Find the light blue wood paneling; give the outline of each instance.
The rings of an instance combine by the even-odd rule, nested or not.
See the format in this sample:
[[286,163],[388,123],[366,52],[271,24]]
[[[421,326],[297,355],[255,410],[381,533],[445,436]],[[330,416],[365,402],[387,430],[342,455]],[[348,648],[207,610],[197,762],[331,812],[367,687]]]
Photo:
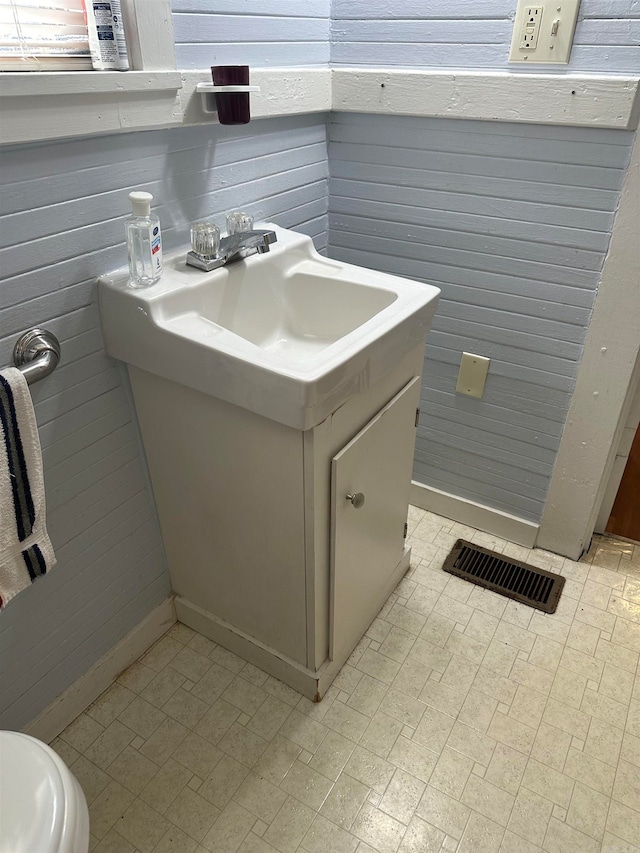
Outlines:
[[[402,3],[390,3],[385,0],[334,0],[332,7],[332,63],[340,65],[380,65],[452,68],[520,68],[507,62],[516,3],[512,0],[488,0],[482,3],[472,3],[467,0],[406,0]],[[566,68],[570,71],[640,73],[640,0],[582,0],[570,63]],[[557,71],[559,66],[536,66],[536,70],[542,68]]]
[[[365,115],[337,114],[331,122],[330,256],[438,285],[443,295],[428,339],[422,395],[423,412],[417,440],[414,475],[418,481],[532,520],[539,519],[562,431],[629,154],[632,133],[617,131]],[[478,400],[454,394],[461,351],[466,350],[492,358],[484,399]]]
[[321,251],[327,244],[327,154],[324,116],[262,121],[242,128],[197,127],[6,148],[1,152],[4,182],[0,225],[3,280],[0,284],[0,365],[9,364],[16,337],[28,327],[46,325],[61,338],[63,361],[51,377],[32,386],[44,462],[49,530],[59,562],[55,570],[17,597],[0,618],[0,727],[22,727],[86,670],[170,593],[164,554],[123,366],[106,357],[103,349],[95,286],[96,276],[125,263],[124,218],[129,212],[128,192],[137,187],[153,192],[167,250],[187,242],[189,222],[207,216],[224,225],[225,212],[238,207],[311,235]]
[[[377,65],[450,68],[523,68],[507,63],[515,10],[515,0],[488,0],[477,5],[464,0],[406,0],[402,3],[390,3],[386,0],[335,0],[330,8],[329,0],[287,0],[267,8],[256,0],[173,0],[173,17],[178,67],[203,69],[216,64],[246,64],[264,66],[325,65],[329,60],[338,65]],[[582,0],[572,55],[567,70],[630,73],[640,73],[640,0]],[[540,69],[558,70],[558,66],[536,66]]]
[[173,0],[172,6],[178,68],[207,68],[213,65],[247,65],[277,67],[301,65],[326,65],[330,57],[330,0],[286,0],[270,5],[252,0]]

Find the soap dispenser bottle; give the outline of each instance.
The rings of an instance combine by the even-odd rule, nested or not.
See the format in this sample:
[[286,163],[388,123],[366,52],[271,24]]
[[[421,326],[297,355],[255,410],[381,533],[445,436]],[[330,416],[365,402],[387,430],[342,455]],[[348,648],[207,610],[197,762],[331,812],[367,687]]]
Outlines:
[[159,218],[151,212],[150,206],[153,196],[146,192],[132,192],[128,195],[132,205],[132,214],[126,219],[126,235],[130,275],[130,286],[135,287],[147,287],[156,283],[162,275],[162,249],[161,234]]

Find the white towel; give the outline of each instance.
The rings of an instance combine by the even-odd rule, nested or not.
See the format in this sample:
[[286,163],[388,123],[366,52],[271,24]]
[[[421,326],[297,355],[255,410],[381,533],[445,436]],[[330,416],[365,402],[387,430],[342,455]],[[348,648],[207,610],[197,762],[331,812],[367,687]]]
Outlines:
[[32,400],[25,377],[15,367],[0,371],[0,610],[18,593],[52,568],[56,561],[46,527],[45,497],[40,444]]

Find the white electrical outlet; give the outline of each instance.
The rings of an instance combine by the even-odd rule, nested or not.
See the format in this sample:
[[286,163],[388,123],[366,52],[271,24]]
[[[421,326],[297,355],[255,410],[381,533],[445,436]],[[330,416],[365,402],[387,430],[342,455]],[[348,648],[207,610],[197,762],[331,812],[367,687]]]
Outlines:
[[530,6],[525,8],[523,24],[521,32],[520,43],[520,49],[527,50],[535,50],[537,46],[544,6]]
[[558,0],[534,6],[523,0],[518,0],[509,58],[510,62],[557,64],[567,64],[570,56],[577,18],[580,0]]

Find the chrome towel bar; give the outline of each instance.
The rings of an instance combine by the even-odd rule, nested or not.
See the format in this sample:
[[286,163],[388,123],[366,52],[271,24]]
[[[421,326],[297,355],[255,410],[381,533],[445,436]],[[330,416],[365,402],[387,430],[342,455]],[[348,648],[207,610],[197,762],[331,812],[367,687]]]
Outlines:
[[60,344],[55,334],[47,330],[35,328],[23,333],[16,343],[13,353],[14,364],[24,375],[29,385],[51,374],[59,363],[61,353]]

